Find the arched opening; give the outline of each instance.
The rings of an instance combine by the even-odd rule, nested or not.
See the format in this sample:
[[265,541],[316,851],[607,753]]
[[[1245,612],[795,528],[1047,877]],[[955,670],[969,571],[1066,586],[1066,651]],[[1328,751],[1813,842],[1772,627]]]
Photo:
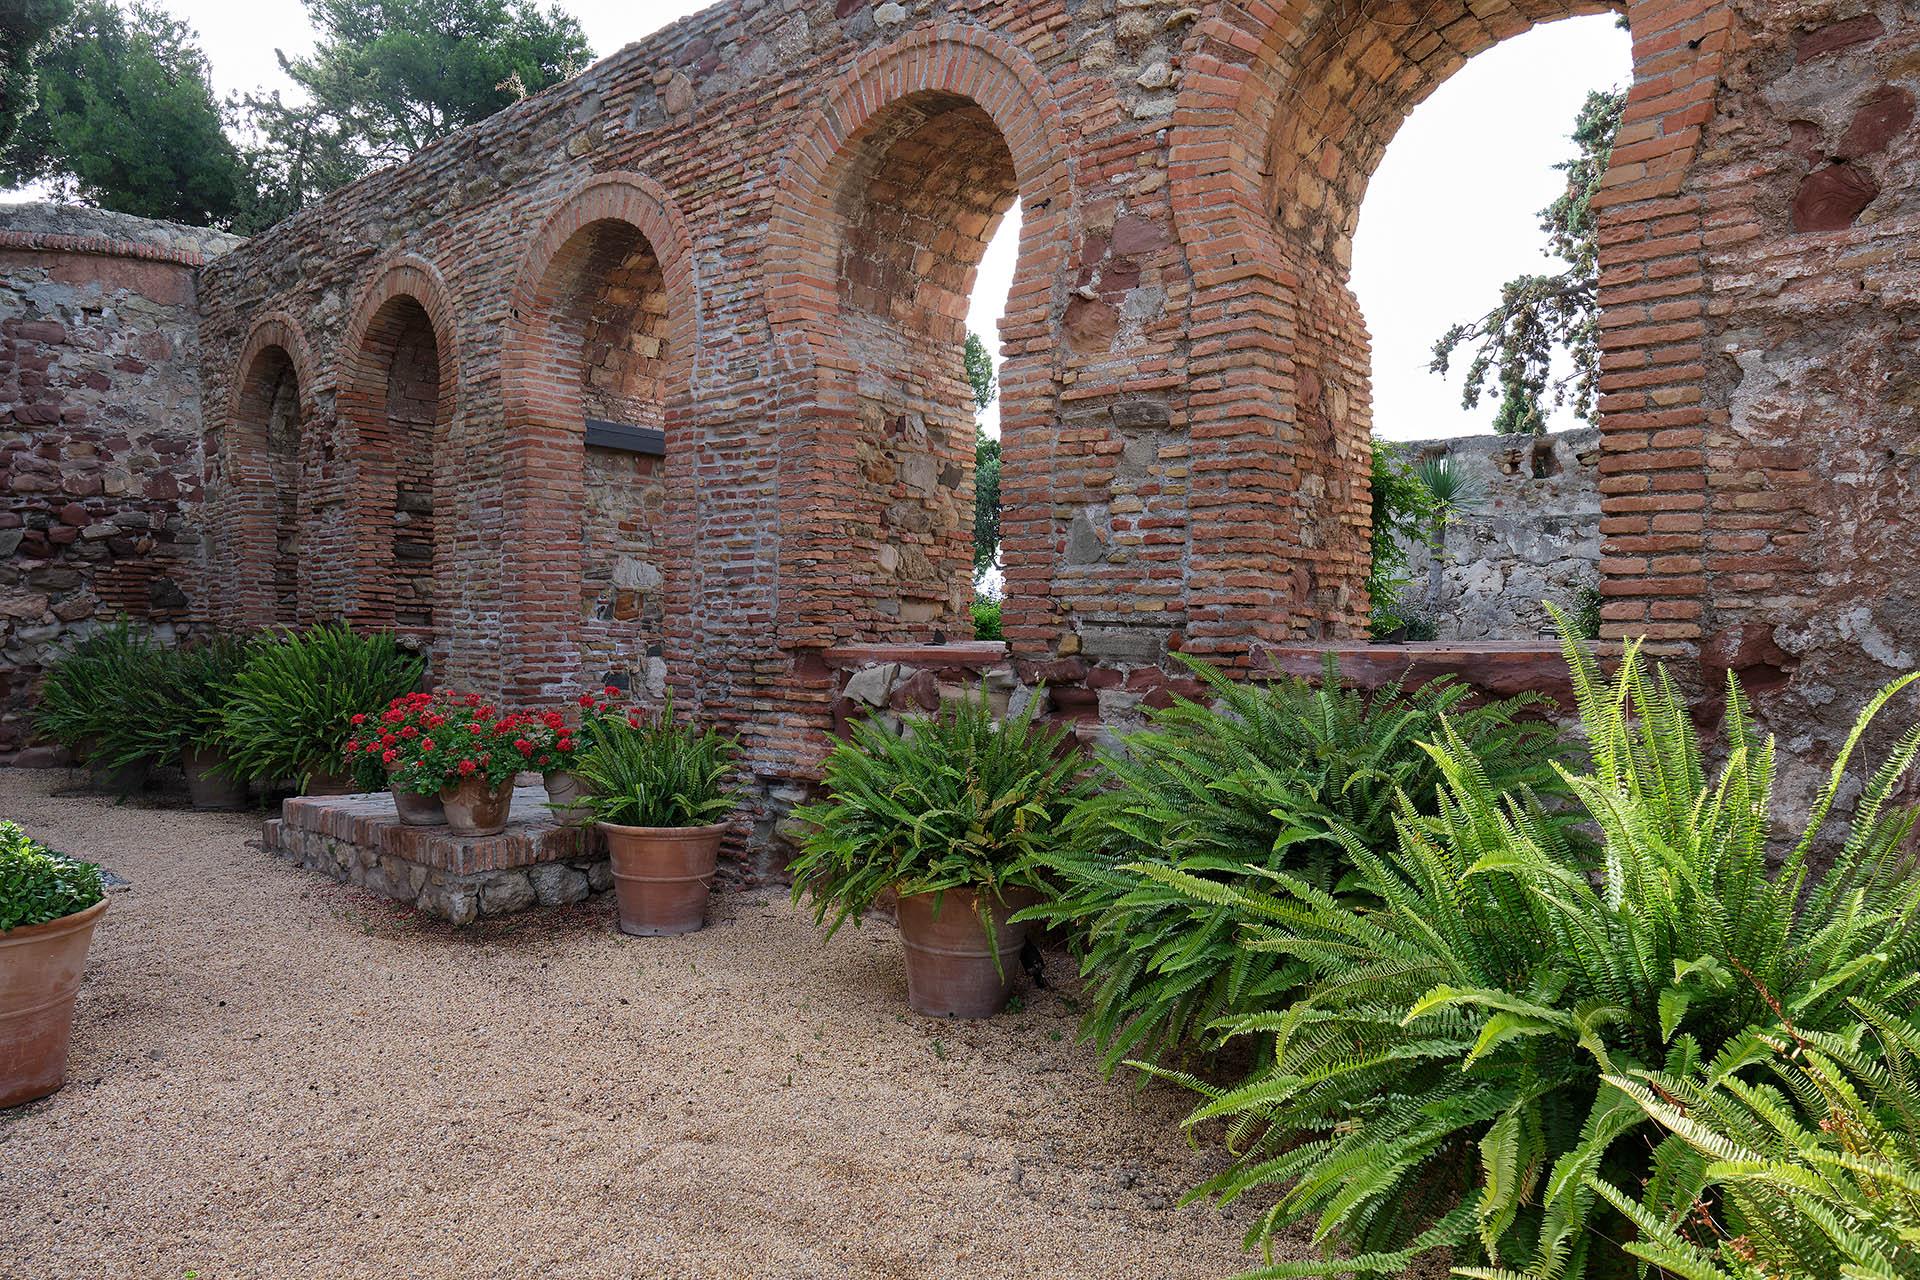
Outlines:
[[[1599,381],[1598,232],[1590,201],[1604,175],[1632,65],[1630,39],[1615,14],[1596,14],[1540,24],[1472,58],[1412,110],[1369,175],[1355,226],[1350,286],[1364,315],[1370,355],[1368,408],[1375,447],[1370,631],[1376,640],[1531,641],[1553,633],[1549,602],[1590,631],[1597,628],[1601,456],[1594,391]],[[1421,518],[1415,506],[1430,483],[1447,499],[1447,510]]]
[[611,217],[585,222],[562,242],[545,265],[527,309],[526,363],[540,374],[538,393],[528,397],[514,431],[547,443],[555,472],[539,479],[540,496],[517,493],[515,501],[552,501],[572,526],[574,555],[563,557],[560,572],[572,568],[572,582],[554,585],[570,595],[565,625],[571,654],[555,665],[573,665],[578,677],[627,687],[636,698],[658,700],[666,693],[669,558],[667,458],[671,433],[669,403],[683,394],[688,356],[684,337],[675,333],[666,271],[651,239],[631,222]]
[[379,305],[368,321],[342,399],[342,412],[354,428],[353,461],[360,477],[360,537],[367,568],[359,585],[359,618],[428,643],[434,639],[440,611],[436,580],[442,528],[452,515],[442,504],[458,487],[441,465],[446,455],[453,387],[437,327],[422,300],[409,293],[395,293]]
[[245,626],[296,625],[303,617],[299,596],[301,560],[300,532],[301,452],[305,403],[294,359],[284,347],[274,344],[263,346],[252,358],[242,376],[233,417],[228,536],[237,543],[236,579],[237,617]]
[[1012,153],[991,116],[971,99],[950,92],[920,92],[894,102],[847,143],[833,207],[840,226],[837,271],[839,342],[851,362],[858,432],[853,442],[857,518],[849,524],[850,564],[865,572],[864,596],[848,602],[866,638],[912,640],[971,635],[975,442],[973,394],[964,363],[966,320],[978,268],[998,225],[1019,194]]

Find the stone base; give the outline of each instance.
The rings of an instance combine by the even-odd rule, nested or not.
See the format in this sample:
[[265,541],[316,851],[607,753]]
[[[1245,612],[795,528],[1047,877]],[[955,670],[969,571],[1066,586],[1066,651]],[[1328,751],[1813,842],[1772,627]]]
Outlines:
[[514,791],[509,826],[497,836],[463,839],[452,836],[446,826],[418,827],[401,825],[388,793],[292,798],[283,803],[282,817],[265,822],[262,841],[268,850],[306,867],[409,904],[427,914],[459,924],[538,906],[564,906],[612,886],[611,870],[600,833],[554,823],[541,788],[521,788]]

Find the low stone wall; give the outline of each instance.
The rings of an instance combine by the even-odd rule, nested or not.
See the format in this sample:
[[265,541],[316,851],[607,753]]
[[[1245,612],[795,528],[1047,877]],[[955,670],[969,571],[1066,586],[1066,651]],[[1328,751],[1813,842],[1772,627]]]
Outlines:
[[267,850],[303,866],[409,904],[427,914],[459,924],[539,906],[559,906],[577,902],[612,885],[611,868],[598,833],[553,823],[541,788],[520,788],[514,792],[509,827],[499,835],[474,839],[455,838],[443,827],[417,827],[401,824],[387,794],[295,798],[284,802],[282,817],[265,822],[262,841]]
[[1433,616],[1439,640],[1522,640],[1554,631],[1543,600],[1572,612],[1585,594],[1598,590],[1601,548],[1599,474],[1601,441],[1598,429],[1587,428],[1537,437],[1489,435],[1404,443],[1401,447],[1410,464],[1428,458],[1446,458],[1478,488],[1479,500],[1455,519],[1449,530],[1437,604],[1429,599],[1428,577],[1433,558],[1425,544],[1409,545],[1407,605]]

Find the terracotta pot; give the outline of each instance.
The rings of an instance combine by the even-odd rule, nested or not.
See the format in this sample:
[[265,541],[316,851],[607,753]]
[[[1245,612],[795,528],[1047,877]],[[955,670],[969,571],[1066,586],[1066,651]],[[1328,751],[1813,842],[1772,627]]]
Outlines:
[[445,821],[455,836],[474,837],[494,835],[504,830],[509,820],[513,788],[511,778],[493,786],[479,777],[462,779],[459,784],[443,788],[439,799],[445,810]]
[[927,1016],[975,1019],[992,1016],[1004,1007],[1020,969],[1018,954],[1026,935],[1026,924],[1009,924],[1007,917],[1035,900],[1027,891],[1010,891],[1005,900],[988,904],[991,933],[982,926],[975,891],[952,888],[939,895],[922,894],[899,897],[897,919],[906,957],[909,1007]]
[[150,773],[151,761],[144,757],[125,764],[113,767],[95,765],[91,771],[89,784],[93,789],[119,796],[129,796],[144,790]]
[[688,933],[702,929],[719,850],[729,824],[684,828],[654,828],[622,826],[603,822],[597,825],[606,836],[618,902],[621,932],[639,936],[662,936]]
[[193,807],[202,810],[226,810],[247,808],[249,801],[248,784],[224,772],[226,754],[216,749],[188,748],[183,753],[182,763]]
[[405,825],[416,826],[444,825],[448,823],[446,809],[438,795],[425,795],[399,788],[391,788],[390,792],[400,821]]
[[554,771],[541,775],[554,821],[569,825],[588,823],[592,818],[592,810],[584,801],[593,792],[577,775],[567,771]]
[[350,775],[317,768],[309,774],[301,794],[305,796],[331,796],[356,794],[357,790]]
[[75,1004],[95,925],[107,907],[105,901],[57,920],[0,933],[0,1108],[12,1107],[53,1093],[64,1084]]

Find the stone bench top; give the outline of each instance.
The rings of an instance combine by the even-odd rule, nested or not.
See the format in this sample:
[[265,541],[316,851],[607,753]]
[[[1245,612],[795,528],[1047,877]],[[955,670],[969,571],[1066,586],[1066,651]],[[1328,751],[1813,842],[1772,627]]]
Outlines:
[[554,820],[541,787],[519,787],[514,790],[507,829],[497,835],[474,838],[454,837],[446,826],[408,826],[399,821],[391,796],[387,792],[331,796],[295,797],[284,801],[281,820],[287,826],[344,841],[425,866],[460,875],[524,867],[594,854],[599,838],[597,832],[564,826]]

